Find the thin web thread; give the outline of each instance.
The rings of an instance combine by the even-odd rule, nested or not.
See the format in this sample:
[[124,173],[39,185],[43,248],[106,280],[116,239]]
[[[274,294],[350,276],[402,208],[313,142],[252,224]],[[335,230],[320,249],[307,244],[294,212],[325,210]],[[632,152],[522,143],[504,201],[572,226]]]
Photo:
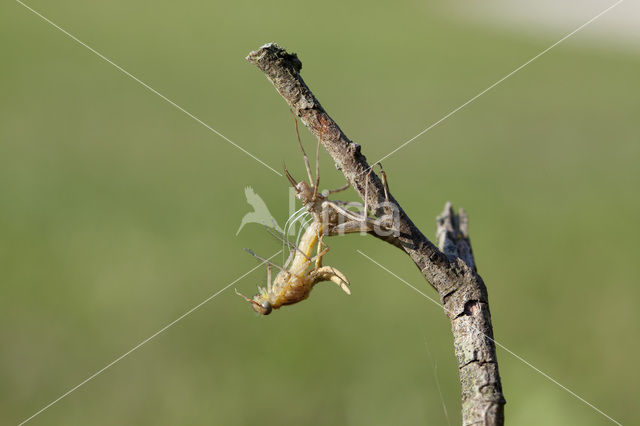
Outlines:
[[[473,327],[481,334],[525,364],[559,387],[566,391],[574,397],[582,402],[614,423],[621,426],[621,423],[611,417],[591,403],[586,400],[542,371],[520,356],[516,354],[505,346],[494,339],[488,336],[472,324]],[[436,305],[442,308],[451,315],[451,311],[447,311],[440,303],[423,292],[378,262],[359,250],[355,250],[360,254],[402,282],[429,300]]]
[[[584,28],[623,2],[625,0],[620,0],[608,7],[586,22],[554,43],[520,66],[468,100],[464,103],[448,113],[440,119],[429,126],[396,148],[388,154],[384,156],[372,164],[374,165],[379,163],[392,155],[432,129],[459,111],[519,71],[548,52],[552,49]],[[367,172],[374,166],[371,166],[361,173],[362,174]]]
[[[230,287],[266,263],[266,260],[262,262],[221,289],[171,322],[154,333],[120,356],[115,359],[99,370],[42,408],[32,415],[21,422],[18,426],[22,426],[37,416],[93,379],[153,339],[192,313]],[[279,251],[267,259],[267,261],[278,255],[282,251]]]
[[282,174],[236,143],[203,121],[199,118],[156,90],[149,85],[132,74],[105,56],[82,41],[41,14],[20,0],[15,1],[24,7],[87,49],[141,85],[167,102],[188,116],[214,133],[229,143],[278,175],[282,177]]

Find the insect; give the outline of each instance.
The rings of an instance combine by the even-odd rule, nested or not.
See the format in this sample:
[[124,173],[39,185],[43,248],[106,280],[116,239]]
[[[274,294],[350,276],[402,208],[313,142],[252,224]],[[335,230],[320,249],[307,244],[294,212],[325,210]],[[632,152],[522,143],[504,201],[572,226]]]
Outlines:
[[[237,293],[250,303],[255,311],[263,315],[269,315],[273,309],[278,309],[283,306],[294,304],[306,299],[315,285],[323,281],[330,281],[336,283],[345,293],[350,294],[349,283],[345,275],[333,267],[322,265],[323,256],[328,252],[329,247],[322,248],[322,230],[317,222],[312,222],[306,229],[298,245],[292,248],[290,256],[282,268],[248,250],[250,254],[267,263],[267,287],[259,287],[259,293],[251,299],[239,293]],[[272,267],[280,268],[280,271],[272,282]],[[316,256],[312,254],[317,249]]]
[[[380,223],[367,216],[366,196],[362,214],[348,210],[353,206],[362,206],[362,204],[328,200],[328,195],[346,190],[349,184],[337,189],[323,192],[319,191],[319,141],[316,149],[315,180],[312,174],[309,160],[300,139],[297,120],[295,120],[298,143],[302,152],[309,182],[302,181],[297,182],[284,166],[285,174],[295,190],[297,198],[301,200],[304,207],[290,217],[281,236],[283,244],[289,244],[290,256],[281,268],[247,249],[253,256],[267,263],[267,286],[259,288],[259,293],[252,298],[237,293],[250,303],[255,311],[263,315],[267,315],[283,306],[294,304],[306,299],[315,285],[320,282],[329,281],[336,283],[345,293],[351,294],[346,276],[332,266],[322,266],[323,258],[330,249],[323,241],[324,236],[342,235],[348,233],[372,231]],[[303,226],[295,244],[290,243],[286,237],[289,224],[302,218],[305,214],[312,216],[307,221],[306,228]],[[272,283],[272,267],[280,270]]]
[[[295,190],[297,198],[301,200],[303,207],[312,217],[313,221],[322,223],[324,234],[328,236],[342,235],[352,233],[377,231],[382,233],[387,232],[397,234],[394,224],[396,223],[392,209],[393,205],[389,201],[389,195],[386,175],[380,163],[381,175],[384,186],[385,202],[381,203],[385,211],[385,216],[379,220],[368,217],[368,209],[367,200],[369,176],[373,170],[369,169],[365,185],[365,191],[364,204],[360,203],[335,200],[329,200],[328,196],[345,190],[351,185],[347,182],[344,186],[337,189],[319,192],[319,158],[320,137],[316,146],[315,181],[312,176],[310,164],[300,138],[297,120],[294,116],[298,144],[303,156],[308,177],[309,183],[303,181],[297,182],[291,175],[285,165],[284,170],[287,178]],[[354,207],[361,212],[348,210]]]

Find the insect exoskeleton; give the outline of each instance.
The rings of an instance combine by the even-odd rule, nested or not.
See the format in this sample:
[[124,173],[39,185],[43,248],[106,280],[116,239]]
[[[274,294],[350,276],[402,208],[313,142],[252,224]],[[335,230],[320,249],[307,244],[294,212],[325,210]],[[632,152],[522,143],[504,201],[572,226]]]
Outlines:
[[[253,309],[264,316],[283,306],[297,303],[307,298],[315,284],[324,281],[335,282],[345,293],[350,294],[349,283],[345,275],[333,267],[321,265],[324,257],[330,249],[323,241],[323,237],[361,232],[371,232],[381,223],[368,217],[365,191],[365,204],[330,201],[328,195],[348,189],[349,184],[334,190],[319,193],[319,164],[318,159],[320,140],[316,149],[315,180],[313,177],[309,161],[300,139],[296,119],[296,130],[299,146],[302,152],[309,182],[295,180],[284,166],[284,170],[287,178],[295,190],[297,198],[301,200],[303,208],[291,215],[284,228],[283,234],[279,237],[290,249],[289,257],[282,267],[274,264],[258,256],[250,250],[246,249],[249,253],[267,264],[267,287],[259,287],[259,293],[251,299],[239,294],[252,304]],[[290,243],[288,239],[289,225],[311,215],[301,228],[295,244]],[[272,266],[280,270],[275,279],[271,280]],[[356,204],[362,213],[352,211],[348,208]],[[388,202],[385,179],[385,196]]]
[[[288,260],[280,267],[256,255],[252,251],[246,250],[250,253],[267,264],[267,287],[259,287],[259,293],[251,299],[239,294],[252,305],[253,310],[266,316],[274,309],[278,309],[283,306],[294,304],[306,299],[315,285],[323,281],[330,281],[336,283],[345,293],[350,294],[349,283],[345,275],[333,267],[321,265],[323,257],[329,251],[328,247],[322,248],[322,225],[313,221],[306,229],[297,246],[293,246]],[[272,267],[280,268],[280,271],[272,282]],[[314,250],[318,252],[314,255]]]

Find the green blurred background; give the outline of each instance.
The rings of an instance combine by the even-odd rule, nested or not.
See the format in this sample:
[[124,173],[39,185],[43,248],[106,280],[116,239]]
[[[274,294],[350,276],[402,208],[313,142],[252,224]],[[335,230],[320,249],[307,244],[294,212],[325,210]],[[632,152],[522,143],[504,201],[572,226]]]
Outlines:
[[[257,225],[248,225],[235,237],[242,216],[250,210],[243,193],[248,185],[265,199],[275,217],[283,224],[288,212],[287,182],[67,37],[17,3],[5,2],[1,7],[0,154],[0,423],[16,424],[257,264],[241,247],[270,255],[279,245]],[[640,50],[590,42],[586,28],[384,162],[393,193],[427,236],[434,236],[434,219],[448,199],[468,209],[476,261],[489,289],[496,339],[622,423],[637,424],[639,325],[639,172]],[[403,1],[382,7],[371,2],[276,2],[128,1],[93,2],[32,0],[28,4],[278,170],[284,159],[298,178],[304,174],[291,116],[283,100],[244,56],[267,41],[276,41],[301,56],[304,78],[332,116],[372,161],[381,157],[578,26],[534,35],[476,21],[433,2]],[[390,425],[459,424],[459,388],[449,323],[442,310],[355,252],[357,247],[433,297],[437,297],[405,255],[373,238],[351,236],[332,240],[328,261],[351,279],[353,295],[349,298],[332,285],[320,284],[309,300],[261,319],[229,289],[126,358],[31,421],[35,424]],[[509,424],[609,424],[608,420],[507,353],[498,348]],[[340,186],[344,180],[323,151],[321,160],[322,188]],[[238,290],[252,295],[266,273],[262,268],[234,285]],[[579,25],[604,8],[590,6]],[[304,129],[304,141],[310,148],[315,142]],[[622,4],[610,16],[628,13]],[[357,199],[352,189],[343,198]]]

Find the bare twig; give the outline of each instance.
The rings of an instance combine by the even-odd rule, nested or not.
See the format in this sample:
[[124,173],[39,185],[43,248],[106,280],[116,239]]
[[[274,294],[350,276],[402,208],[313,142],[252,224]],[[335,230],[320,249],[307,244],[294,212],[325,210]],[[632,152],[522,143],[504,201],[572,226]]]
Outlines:
[[[460,373],[463,424],[503,425],[504,420],[503,407],[505,403],[499,375],[486,287],[477,273],[469,240],[466,214],[462,211],[457,216],[448,202],[438,221],[438,248],[421,233],[390,193],[389,199],[399,212],[399,236],[386,238],[387,242],[403,249],[411,258],[427,280],[439,294],[443,307],[451,322],[454,339],[454,347]],[[366,187],[367,203],[378,216],[384,213],[385,187],[376,173],[368,173],[370,168],[358,144],[351,141],[325,111],[303,80],[300,74],[302,64],[296,55],[287,52],[276,44],[268,44],[248,55],[247,60],[262,70],[294,112],[320,141],[349,182],[364,200]]]

